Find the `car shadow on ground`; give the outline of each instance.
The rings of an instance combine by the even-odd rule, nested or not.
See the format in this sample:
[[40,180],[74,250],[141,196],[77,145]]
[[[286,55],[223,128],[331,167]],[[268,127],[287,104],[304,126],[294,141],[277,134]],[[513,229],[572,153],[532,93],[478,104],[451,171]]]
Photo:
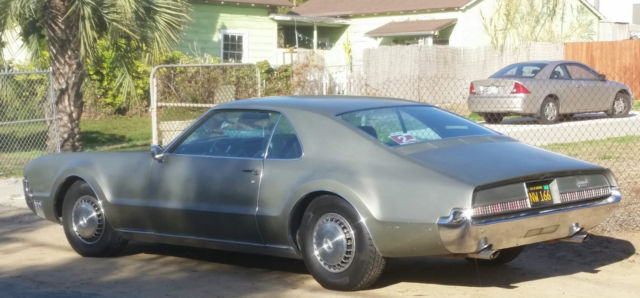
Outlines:
[[635,247],[629,241],[603,236],[592,236],[590,240],[581,244],[562,242],[544,243],[531,245],[525,248],[521,255],[513,261],[507,264],[498,266],[483,266],[472,260],[435,258],[416,258],[391,260],[377,287],[383,287],[402,282],[407,282],[475,287],[488,287],[517,288],[516,284],[523,282],[579,273],[598,273],[601,267],[627,259],[635,253]]
[[[627,259],[635,253],[635,248],[629,241],[603,236],[592,236],[590,240],[582,244],[559,242],[529,245],[518,258],[508,264],[500,266],[482,266],[475,262],[457,258],[422,258],[390,259],[385,271],[374,288],[382,288],[405,282],[473,287],[487,287],[516,288],[517,283],[579,273],[598,273],[601,267]],[[148,254],[177,257],[247,268],[254,268],[300,274],[309,274],[302,261],[275,257],[176,246],[141,243],[132,243],[123,255]]]
[[[591,113],[577,114],[570,118],[563,119],[553,124],[548,125],[555,125],[572,122],[581,122],[593,120],[606,119],[621,119],[637,117],[639,115],[632,111],[631,113],[623,117],[615,118],[608,117],[605,113]],[[513,117],[504,119],[501,123],[489,124],[491,125],[537,125],[539,124],[534,117],[523,116],[521,117]],[[480,123],[487,125],[489,123],[483,122]]]

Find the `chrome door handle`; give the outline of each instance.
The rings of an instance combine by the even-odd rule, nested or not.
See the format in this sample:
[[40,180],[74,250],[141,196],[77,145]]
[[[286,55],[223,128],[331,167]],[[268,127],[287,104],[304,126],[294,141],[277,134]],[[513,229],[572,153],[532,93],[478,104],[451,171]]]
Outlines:
[[252,175],[256,176],[260,175],[260,171],[259,170],[251,169],[245,169],[243,170],[242,171],[242,172],[254,174]]

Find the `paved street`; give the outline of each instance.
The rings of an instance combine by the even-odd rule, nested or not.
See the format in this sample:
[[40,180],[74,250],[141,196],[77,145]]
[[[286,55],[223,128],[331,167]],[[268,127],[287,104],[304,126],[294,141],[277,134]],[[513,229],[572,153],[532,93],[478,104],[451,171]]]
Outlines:
[[492,129],[517,139],[525,143],[536,146],[559,143],[575,142],[633,135],[640,136],[640,112],[636,111],[632,111],[627,117],[619,118],[608,118],[604,113],[590,114],[580,114],[575,116],[572,120],[549,125],[544,125],[536,124],[535,119],[528,117],[522,117],[506,119],[500,124],[485,124],[485,126]]

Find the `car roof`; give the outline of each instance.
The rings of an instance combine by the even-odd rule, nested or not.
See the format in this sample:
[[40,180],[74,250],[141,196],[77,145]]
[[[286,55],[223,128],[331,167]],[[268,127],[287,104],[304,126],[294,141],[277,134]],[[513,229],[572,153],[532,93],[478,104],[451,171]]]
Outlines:
[[249,109],[298,110],[333,116],[351,111],[407,105],[430,105],[407,100],[391,98],[356,96],[279,96],[277,97],[270,97],[239,100],[221,104],[215,107],[215,109]]
[[570,60],[536,60],[532,61],[527,61],[519,62],[511,64],[511,65],[528,64],[537,63],[541,63],[549,65],[554,65],[566,63],[570,63],[585,64],[583,63],[578,61]]

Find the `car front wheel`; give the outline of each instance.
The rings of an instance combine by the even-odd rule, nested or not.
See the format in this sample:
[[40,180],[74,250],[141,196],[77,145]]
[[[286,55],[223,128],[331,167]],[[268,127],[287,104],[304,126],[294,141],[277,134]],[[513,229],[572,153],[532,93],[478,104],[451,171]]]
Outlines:
[[621,117],[625,116],[629,113],[631,106],[631,102],[630,97],[627,93],[620,92],[616,94],[616,95],[612,104],[611,108],[606,112],[608,116],[613,117]]
[[126,246],[127,242],[112,228],[107,220],[103,207],[101,203],[89,185],[83,181],[76,181],[69,189],[66,194],[63,202],[62,217],[62,222],[67,239],[74,250],[81,255],[87,257],[105,257],[114,255],[120,252]]
[[309,206],[303,217],[300,238],[305,265],[315,279],[324,287],[329,289],[350,291],[364,289],[375,283],[384,269],[385,260],[378,252],[364,224],[360,219],[356,211],[344,200],[334,196],[326,195],[317,198]]

